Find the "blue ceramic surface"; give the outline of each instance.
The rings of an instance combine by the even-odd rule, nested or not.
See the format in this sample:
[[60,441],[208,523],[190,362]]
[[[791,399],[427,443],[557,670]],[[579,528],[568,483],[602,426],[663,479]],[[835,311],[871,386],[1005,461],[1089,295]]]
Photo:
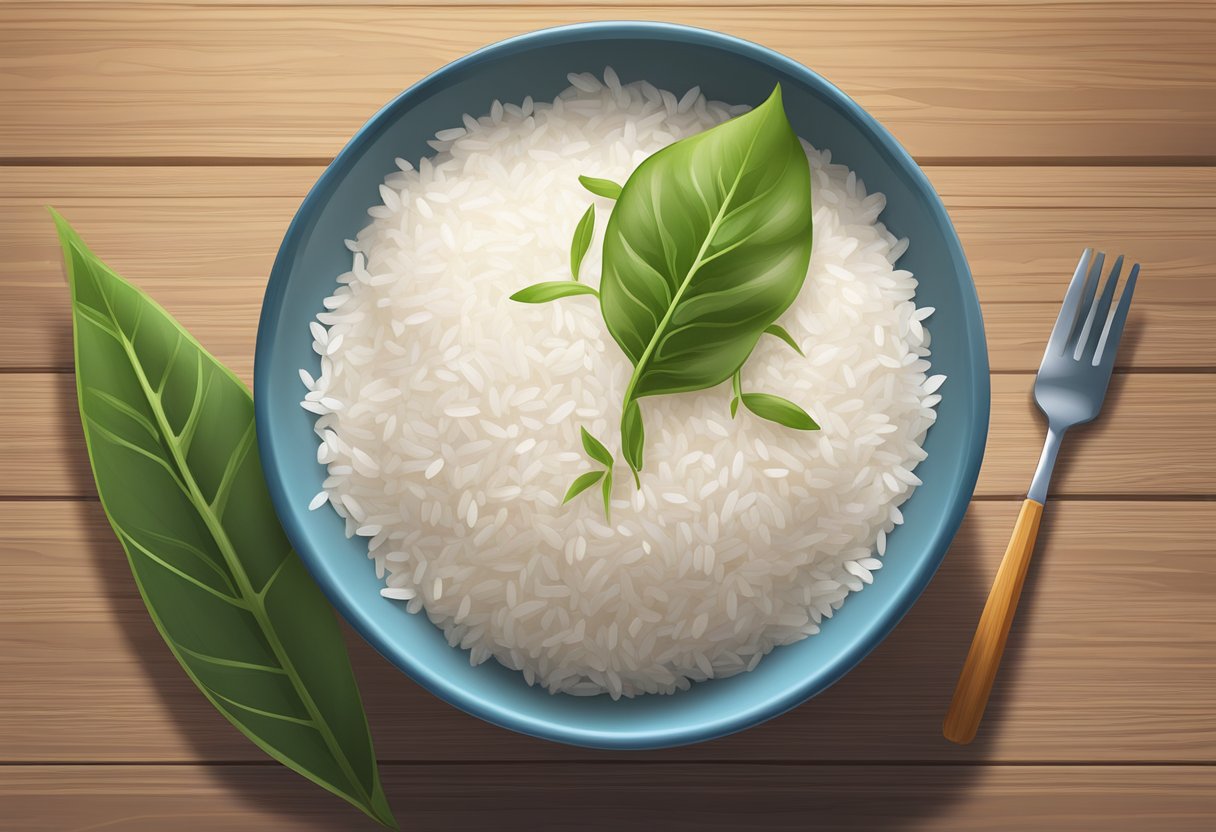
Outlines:
[[[269,280],[256,344],[255,395],[258,439],[271,494],[288,536],[335,607],[384,656],[437,696],[492,723],[538,737],[590,747],[652,748],[702,741],[744,729],[792,708],[837,681],[884,638],[928,585],[961,521],[980,468],[989,417],[989,375],[981,315],[967,263],[947,214],[925,176],[892,136],[847,96],[812,71],[768,49],[718,33],[667,24],[624,22],[586,24],[539,31],[484,48],[431,74],[384,107],[356,134],[309,192],[286,234]],[[938,420],[925,442],[928,458],[916,471],[924,482],[902,509],[907,521],[891,535],[883,568],[872,585],[850,598],[817,636],[773,651],[752,673],[696,685],[688,692],[613,702],[607,697],[553,696],[493,662],[471,668],[466,652],[450,647],[426,617],[407,615],[402,604],[384,599],[362,539],[347,540],[336,513],[306,510],[325,474],[315,459],[314,418],[297,405],[303,394],[297,368],[317,369],[307,326],[351,260],[343,242],[367,223],[366,209],[379,201],[377,187],[400,156],[415,161],[431,152],[424,142],[437,130],[459,123],[462,112],[485,113],[493,100],[550,99],[566,86],[569,71],[601,72],[611,64],[624,82],[645,79],[679,94],[696,84],[712,99],[759,104],[780,81],[788,114],[797,133],[856,171],[869,188],[888,196],[882,219],[896,235],[910,237],[911,247],[900,263],[920,279],[917,303],[938,309],[930,320],[934,371],[947,373]]]

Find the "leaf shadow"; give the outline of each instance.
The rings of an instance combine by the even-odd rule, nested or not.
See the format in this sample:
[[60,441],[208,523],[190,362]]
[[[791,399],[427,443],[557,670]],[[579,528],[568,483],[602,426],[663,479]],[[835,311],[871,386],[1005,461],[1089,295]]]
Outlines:
[[[271,814],[291,820],[291,828],[308,830],[333,828],[313,812],[305,811],[316,806],[316,800],[337,801],[262,754],[209,704],[177,663],[149,618],[134,582],[121,547],[113,537],[98,501],[77,503],[87,525],[98,533],[90,536],[88,553],[99,587],[106,596],[130,653],[136,655],[146,683],[162,710],[171,719],[173,736],[166,737],[167,750],[158,753],[155,762],[185,762],[206,761],[205,774],[228,794],[249,805],[253,814]],[[361,828],[359,810],[350,808],[351,829]],[[309,790],[316,791],[315,799],[309,799]],[[366,829],[378,828],[368,820]]]
[[[76,515],[76,527],[86,529],[84,560],[118,627],[128,653],[136,657],[148,689],[171,719],[185,750],[176,749],[172,738],[167,741],[168,749],[151,751],[144,735],[127,744],[127,737],[110,735],[111,744],[98,749],[93,758],[104,761],[120,760],[150,763],[206,761],[205,771],[225,792],[259,810],[292,819],[291,828],[305,830],[333,829],[333,825],[309,810],[315,803],[300,796],[312,788],[321,800],[341,802],[310,785],[257,750],[205,700],[177,663],[148,615],[122,549],[114,535],[95,492],[79,419],[75,384],[52,385],[54,425],[60,447],[70,449],[76,481],[87,488],[87,497],[65,502]],[[52,321],[53,343],[69,345],[66,355],[52,357],[52,368],[72,364],[72,321],[66,313]],[[352,807],[344,829],[379,829]],[[99,712],[89,716],[100,725],[106,724],[107,713]],[[250,769],[257,769],[257,776],[250,777]]]
[[[250,806],[251,816],[269,813],[290,820],[290,828],[305,830],[332,829],[333,809],[321,817],[315,810],[318,803],[335,802],[341,815],[342,803],[262,754],[212,707],[174,659],[146,611],[122,549],[109,526],[100,503],[92,498],[71,503],[79,518],[80,527],[88,529],[86,557],[97,587],[109,604],[112,620],[118,625],[127,653],[136,657],[145,682],[143,689],[151,692],[161,710],[171,718],[173,735],[150,747],[148,734],[140,734],[128,746],[125,737],[111,735],[114,745],[99,749],[100,759],[136,759],[141,762],[208,763],[201,768],[225,793]],[[345,816],[344,829],[379,829],[352,807]],[[65,419],[62,441],[78,441],[79,423]],[[65,387],[71,400],[60,405],[75,408],[75,391]],[[107,715],[100,711],[91,717],[104,725]]]

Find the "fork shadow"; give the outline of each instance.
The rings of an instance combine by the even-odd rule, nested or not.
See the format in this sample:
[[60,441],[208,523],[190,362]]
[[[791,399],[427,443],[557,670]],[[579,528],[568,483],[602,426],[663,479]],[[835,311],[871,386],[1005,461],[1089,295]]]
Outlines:
[[[1138,351],[1146,329],[1144,318],[1133,313],[1129,315],[1124,327],[1123,334],[1118,345],[1117,366],[1121,368],[1126,368],[1136,366],[1135,357]],[[1116,391],[1112,390],[1108,394],[1107,409],[1113,402],[1113,396]]]
[[[1051,557],[1051,544],[1060,513],[1051,506],[1052,494],[1049,490],[1048,501],[1043,514],[1030,567],[1028,571],[1017,608],[1017,614],[1010,631],[994,688],[980,731],[971,747],[981,750],[989,749],[999,736],[1000,725],[1004,722],[1012,697],[1002,694],[1016,688],[1030,650],[1027,621],[1034,617],[1039,596],[1040,578],[1045,560]],[[1103,417],[1099,416],[1097,421],[1070,428],[1053,473],[1053,482],[1060,483],[1069,480],[1079,461],[1084,458],[1087,444],[1097,438],[1097,431]],[[1120,367],[1134,366],[1134,355],[1144,333],[1143,321],[1133,317],[1127,322],[1120,346]],[[1115,372],[1111,378],[1102,410],[1107,413],[1117,408],[1127,386],[1129,376],[1122,372]],[[1027,393],[1026,406],[1038,414],[1038,409],[1032,390]],[[1027,485],[1033,470],[1027,469]],[[1046,431],[1046,419],[1040,421]]]

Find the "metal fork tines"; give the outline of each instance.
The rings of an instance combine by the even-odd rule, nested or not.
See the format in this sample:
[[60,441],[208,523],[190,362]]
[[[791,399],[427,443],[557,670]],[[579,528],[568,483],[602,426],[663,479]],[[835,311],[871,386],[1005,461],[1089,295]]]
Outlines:
[[1046,500],[1048,484],[1063,434],[1068,428],[1093,420],[1101,409],[1141,266],[1133,263],[1113,314],[1111,308],[1124,262],[1123,255],[1118,256],[1100,293],[1098,289],[1105,262],[1105,254],[1086,249],[1080,259],[1049,340],[1035,383],[1035,400],[1049,421],[1047,439],[1028,496],[1040,504]]

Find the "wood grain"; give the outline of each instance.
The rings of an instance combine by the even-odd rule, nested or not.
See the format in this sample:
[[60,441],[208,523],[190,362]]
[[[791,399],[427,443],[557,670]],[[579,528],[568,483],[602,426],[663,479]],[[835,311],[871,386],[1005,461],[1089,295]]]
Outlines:
[[[924,168],[938,193],[953,207],[1096,208],[1216,208],[1216,168],[1189,166],[1020,166],[1012,170],[1003,166],[929,165]],[[320,164],[270,164],[249,166],[217,165],[142,165],[134,158],[131,165],[85,165],[73,170],[58,166],[23,165],[0,168],[0,198],[15,201],[44,201],[53,196],[80,197],[113,200],[156,197],[219,198],[284,196],[300,200],[325,168]]]
[[[1216,410],[1216,374],[1138,374],[1116,375],[1112,380],[1103,415],[1095,423],[1072,430],[1065,441],[1052,485],[1052,496],[1152,495],[1216,495],[1216,443],[1212,443],[1211,413]],[[73,376],[65,374],[24,373],[10,377],[6,407],[0,410],[0,496],[91,497],[95,493],[78,419]],[[1042,444],[1044,427],[1031,398],[1032,375],[994,375],[991,425],[986,453],[976,493],[983,498],[1024,495]]]
[[[320,167],[0,168],[0,277],[13,301],[0,306],[0,369],[67,370],[72,365],[67,296],[58,247],[45,205],[53,204],[74,223],[91,246],[117,270],[153,294],[217,356],[247,378],[251,374],[253,347],[265,280],[287,224]],[[1216,251],[1211,244],[1211,229],[1216,226],[1216,168],[980,168],[931,167],[927,170],[952,213],[972,267],[984,311],[992,367],[999,372],[1036,370],[1056,311],[1081,247],[1087,244],[1127,253],[1143,266],[1131,327],[1117,358],[1122,369],[1197,368],[1216,366],[1216,280]]]
[[[150,292],[247,380],[264,281],[288,220],[325,163],[380,104],[450,59],[509,35],[559,23],[610,18],[664,19],[718,29],[771,46],[825,74],[876,116],[917,156],[949,209],[970,260],[983,308],[995,377],[990,443],[975,502],[939,574],[905,620],[855,671],[817,699],[752,731],[690,748],[622,755],[585,751],[518,736],[458,712],[420,689],[347,630],[391,799],[408,829],[616,829],[632,827],[905,830],[1211,830],[1216,818],[1216,584],[1210,536],[1216,517],[1216,451],[1210,417],[1216,401],[1216,6],[1206,0],[765,0],[667,0],[660,6],[500,0],[232,0],[61,2],[0,3],[0,351],[0,370],[10,392],[0,420],[0,830],[122,829],[307,830],[363,828],[359,814],[269,761],[211,709],[183,675],[152,627],[93,492],[75,409],[65,285],[46,204],[57,205],[110,264]],[[1145,268],[1103,419],[1069,438],[981,736],[967,748],[947,744],[938,728],[1043,438],[1030,394],[1031,376],[1081,246],[1126,252]]]
[[[978,0],[820,0],[815,5],[827,7],[847,8],[853,6],[889,8],[893,7],[916,8],[928,6],[974,7]],[[445,0],[444,5],[454,6],[519,8],[570,5],[569,0],[527,0],[520,2],[513,0]],[[286,9],[303,6],[333,6],[335,0],[257,0],[256,5],[276,7]],[[432,0],[358,0],[360,6],[381,6],[401,9],[438,4]],[[736,5],[729,0],[664,0],[663,6],[680,6],[707,7]],[[192,0],[182,5],[247,7],[255,4],[253,0]],[[1020,6],[1059,6],[1061,0],[991,0],[991,5]],[[1099,7],[1142,4],[1144,0],[1071,0],[1071,5],[1089,5]],[[763,7],[807,7],[809,0],[764,0]],[[156,7],[166,5],[166,0],[124,0],[125,5],[131,7]],[[89,2],[89,0],[43,0],[46,5],[74,8]],[[611,0],[605,0],[596,5],[611,5]]]
[[[1017,514],[1018,501],[975,503],[935,580],[904,621],[860,666],[822,696],[763,726],[711,743],[663,752],[599,753],[552,744],[509,733],[459,712],[416,686],[350,632],[348,640],[380,757],[390,760],[630,760],[977,761],[1216,761],[1216,605],[1216,573],[1211,564],[1210,530],[1216,522],[1216,502],[1058,502],[1050,507],[981,737],[964,749],[941,738],[940,725],[973,629]],[[0,761],[125,761],[258,760],[264,757],[221,718],[183,676],[149,621],[119,549],[96,503],[0,503],[0,695]],[[888,557],[899,555],[897,534]]]
[[[862,832],[897,829],[943,832],[1021,832],[1026,829],[1180,832],[1207,832],[1216,806],[1216,768],[1191,766],[1166,769],[1146,767],[968,767],[862,766],[838,768],[760,765],[582,765],[577,767],[516,765],[394,766],[385,769],[386,791],[410,830],[454,832],[494,829],[566,830],[572,818],[584,830],[620,830],[644,818],[673,830],[735,830],[761,824],[767,830],[846,829]],[[153,832],[173,828],[204,828],[217,832],[377,829],[339,801],[275,768],[214,769],[199,766],[71,767],[20,766],[7,769],[0,783],[0,830],[31,832],[96,829]]]
[[228,157],[327,159],[383,103],[426,74],[473,49],[508,36],[556,24],[602,19],[659,19],[717,29],[763,43],[825,74],[880,120],[918,157],[1020,160],[1050,157],[1212,161],[1216,110],[1216,67],[1210,59],[1216,8],[1207,3],[1164,2],[1107,8],[1067,3],[882,6],[826,5],[731,7],[553,5],[469,10],[441,5],[375,6],[262,6],[139,6],[108,2],[65,8],[39,2],[0,5],[0,113],[0,155],[13,159]]

